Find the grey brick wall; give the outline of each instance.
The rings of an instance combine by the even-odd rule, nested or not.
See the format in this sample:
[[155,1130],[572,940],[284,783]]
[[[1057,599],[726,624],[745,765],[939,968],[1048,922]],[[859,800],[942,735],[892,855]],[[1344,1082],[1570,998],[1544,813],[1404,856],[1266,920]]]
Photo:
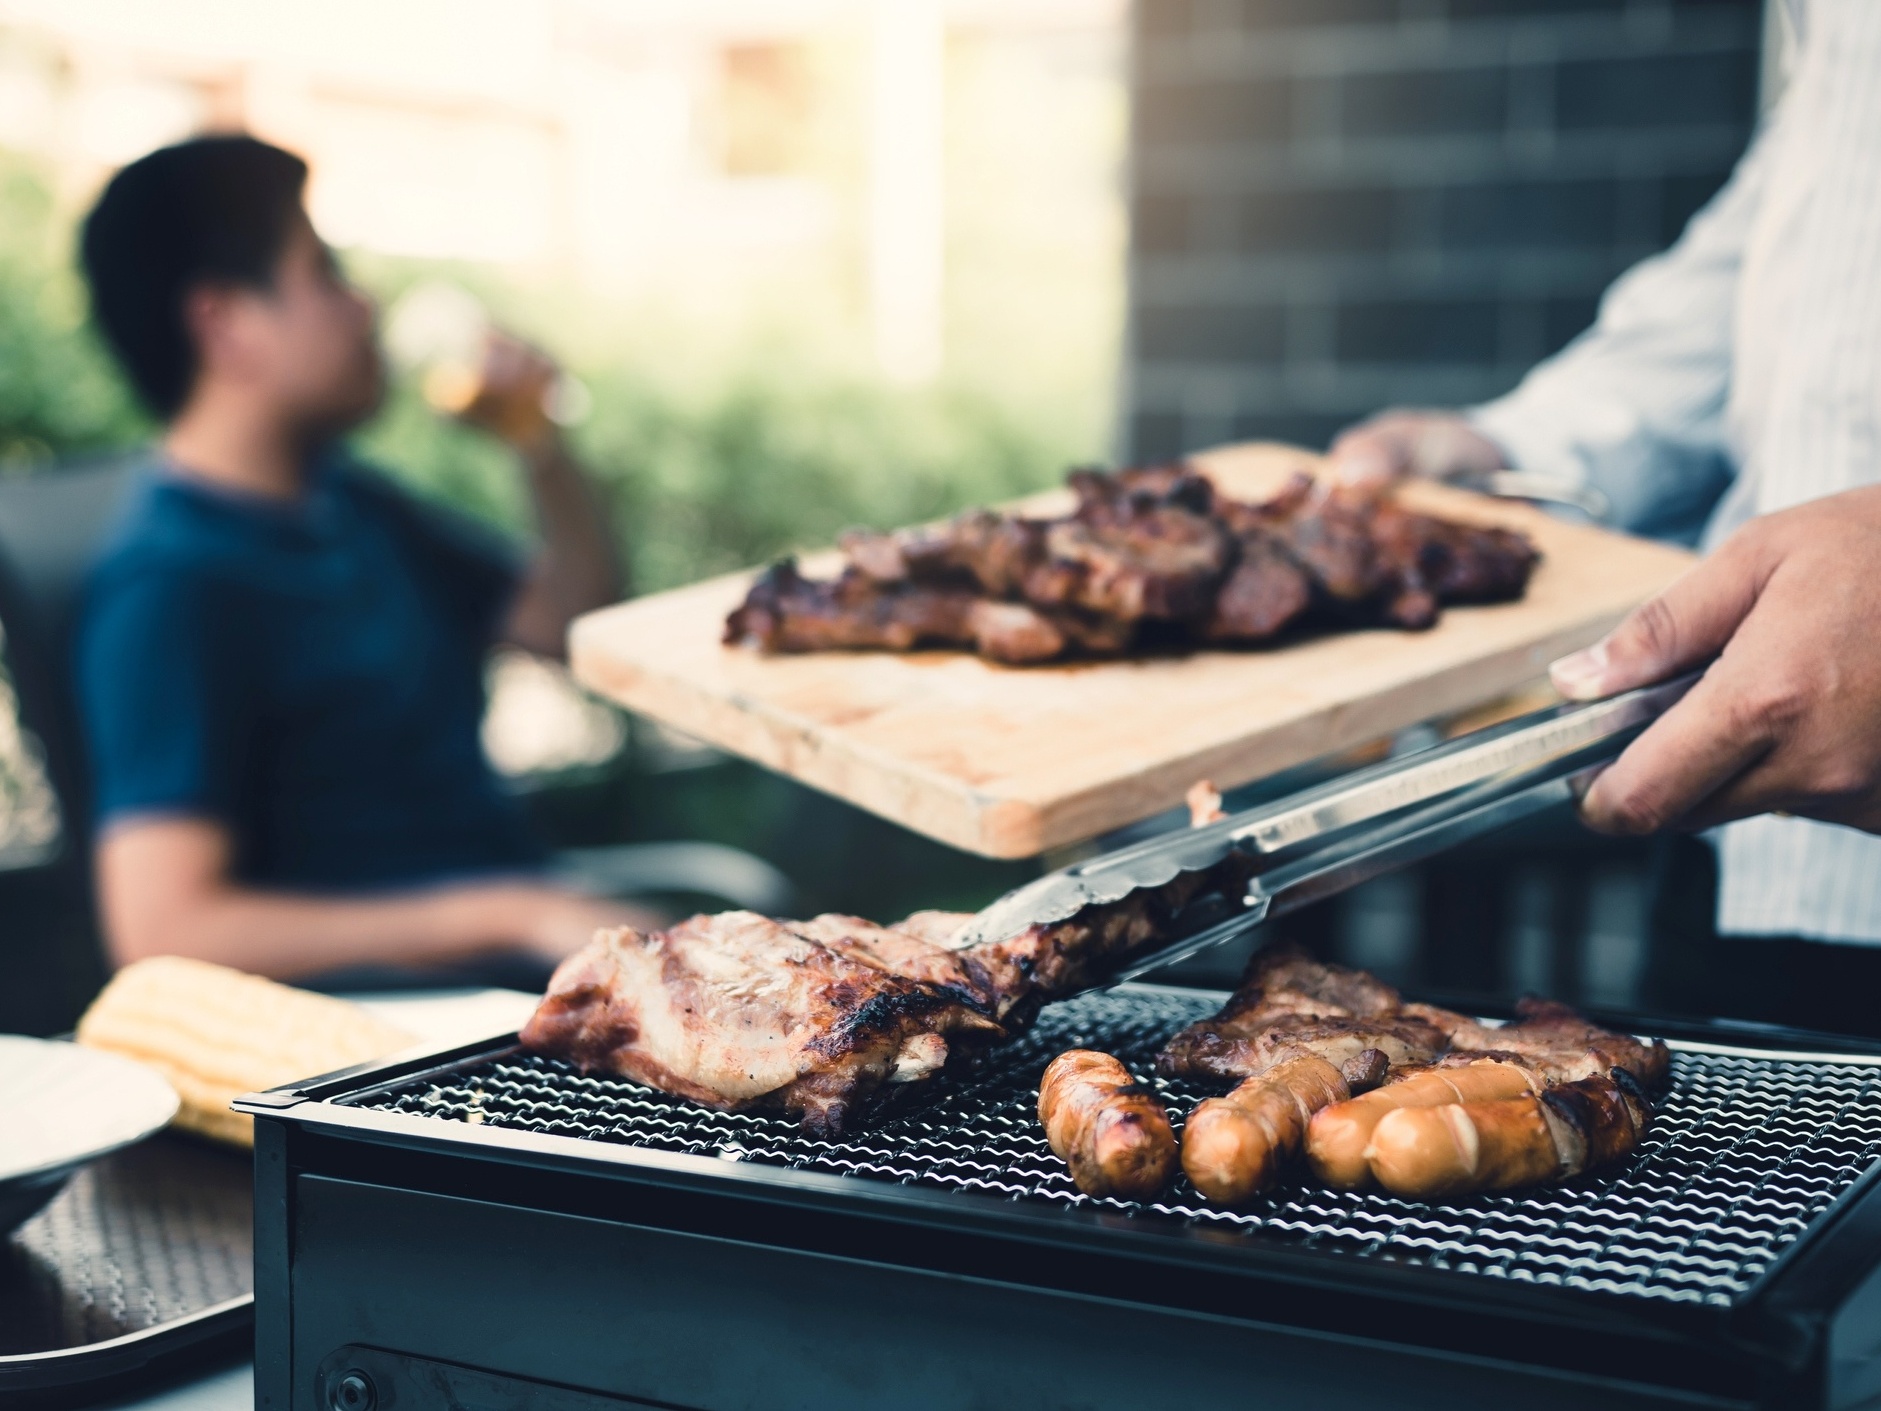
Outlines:
[[1131,456],[1154,457],[1238,437],[1270,437],[1322,445],[1336,429],[1386,404],[1462,404],[1497,394],[1591,322],[1599,294],[1619,271],[1670,242],[1728,175],[1756,116],[1761,0],[1136,0],[1133,57],[1132,232],[1124,439]]

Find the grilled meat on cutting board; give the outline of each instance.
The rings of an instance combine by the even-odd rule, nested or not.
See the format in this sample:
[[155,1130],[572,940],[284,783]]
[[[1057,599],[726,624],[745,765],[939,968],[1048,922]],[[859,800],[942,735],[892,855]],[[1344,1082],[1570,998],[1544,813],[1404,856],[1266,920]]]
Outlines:
[[1302,475],[1264,505],[1229,500],[1203,476],[1179,464],[1115,472],[1076,471],[1069,478],[1078,506],[1061,519],[1035,519],[981,509],[929,528],[844,536],[847,565],[835,580],[806,579],[788,559],[762,575],[727,621],[724,640],[773,652],[958,647],[1010,665],[1075,656],[1116,656],[1148,645],[1176,643],[1259,643],[1301,623],[1430,627],[1445,603],[1500,601],[1520,597],[1539,554],[1524,536],[1508,530],[1447,522],[1407,511],[1386,492],[1329,487]]
[[1224,872],[1221,881],[1196,873],[1052,925],[1034,926],[1008,939],[956,950],[950,939],[971,917],[922,911],[889,928],[840,914],[783,922],[744,912],[697,917],[650,935],[627,928],[606,932],[560,966],[520,1039],[529,1048],[566,1059],[583,1071],[614,1073],[723,1110],[782,1110],[818,1134],[837,1134],[888,1087],[930,1077],[956,1048],[981,1044],[1024,1028],[1042,1004],[1100,980],[1127,957],[1169,936],[1173,917],[1195,895],[1239,875]]

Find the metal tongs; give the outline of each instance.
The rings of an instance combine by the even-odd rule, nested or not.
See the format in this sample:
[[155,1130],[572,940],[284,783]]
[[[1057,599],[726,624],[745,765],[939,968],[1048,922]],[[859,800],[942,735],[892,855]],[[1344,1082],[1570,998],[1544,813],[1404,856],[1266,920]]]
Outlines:
[[1067,920],[1087,907],[1121,902],[1137,891],[1161,887],[1185,872],[1206,871],[1240,851],[1258,869],[1234,914],[1132,959],[1110,982],[1127,980],[1245,934],[1269,919],[1502,828],[1578,795],[1588,779],[1689,690],[1703,672],[1591,703],[1554,706],[1345,774],[1321,785],[1198,828],[1180,830],[1069,866],[1016,889],[978,914],[949,943],[954,948],[1011,937],[1029,926]]

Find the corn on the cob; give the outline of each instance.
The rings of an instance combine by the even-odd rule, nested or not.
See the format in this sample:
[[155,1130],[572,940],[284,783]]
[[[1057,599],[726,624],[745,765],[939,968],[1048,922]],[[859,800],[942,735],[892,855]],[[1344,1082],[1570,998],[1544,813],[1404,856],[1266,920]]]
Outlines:
[[165,1074],[182,1098],[175,1124],[222,1141],[253,1146],[252,1118],[228,1110],[232,1098],[380,1057],[412,1044],[414,1037],[354,1004],[300,990],[214,964],[178,957],[158,957],[136,962],[117,973],[78,1022],[78,1042],[143,1061]]

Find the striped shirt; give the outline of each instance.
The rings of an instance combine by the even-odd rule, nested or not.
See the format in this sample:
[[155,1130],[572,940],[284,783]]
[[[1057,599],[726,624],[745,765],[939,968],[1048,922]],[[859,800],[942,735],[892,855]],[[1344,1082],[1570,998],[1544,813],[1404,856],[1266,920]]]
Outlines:
[[[1622,527],[1713,545],[1750,517],[1881,480],[1881,0],[1786,0],[1797,50],[1788,86],[1729,181],[1670,250],[1633,268],[1607,291],[1595,326],[1504,398],[1473,410],[1472,418],[1521,469],[1561,476],[1606,494]],[[1881,944],[1881,837],[1798,819],[1761,817],[1715,831],[1721,867],[1718,926],[1727,935],[1782,935]]]

